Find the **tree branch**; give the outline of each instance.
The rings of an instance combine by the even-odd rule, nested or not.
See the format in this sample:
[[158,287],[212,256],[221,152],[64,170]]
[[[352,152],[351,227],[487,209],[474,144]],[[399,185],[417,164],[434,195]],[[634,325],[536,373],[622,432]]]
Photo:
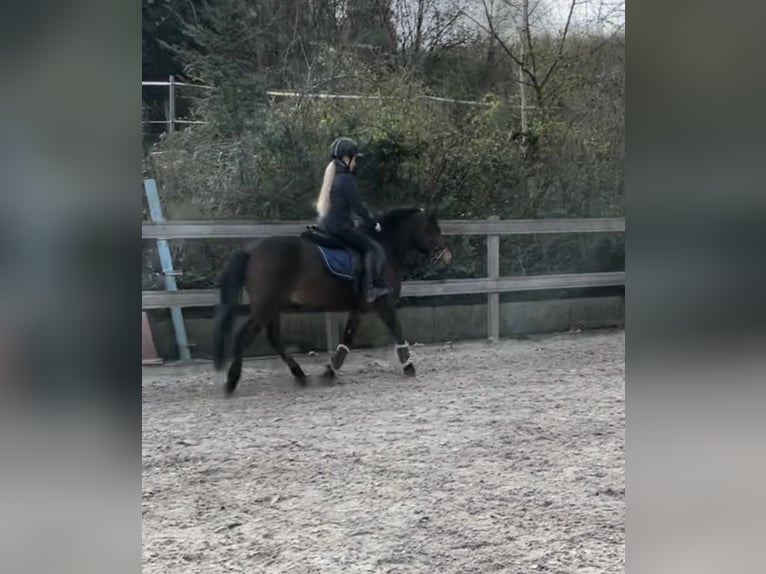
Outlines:
[[[452,27],[461,16],[460,12],[457,12],[449,16],[447,22],[441,23],[437,22],[428,27],[424,35],[432,38],[429,44],[429,50],[437,49],[441,45],[442,35]],[[465,38],[457,38],[445,44],[446,47],[460,45],[465,43]]]
[[548,71],[540,84],[541,88],[545,85],[560,62],[563,56],[565,43],[575,7],[577,3],[577,0],[572,0],[571,3],[567,19],[559,44],[557,53]]
[[492,36],[499,44],[510,58],[518,65],[523,68],[524,64],[511,50],[499,36],[495,30],[485,1],[483,0],[483,3],[487,17],[489,28],[468,14],[461,10],[461,14],[469,19],[486,32],[492,35]]
[[527,47],[527,51],[530,57],[531,65],[531,69],[536,81],[537,75],[537,67],[536,63],[535,50],[532,43],[531,34],[529,24],[529,14],[527,11],[527,19],[522,24],[523,26],[522,41],[526,41]]

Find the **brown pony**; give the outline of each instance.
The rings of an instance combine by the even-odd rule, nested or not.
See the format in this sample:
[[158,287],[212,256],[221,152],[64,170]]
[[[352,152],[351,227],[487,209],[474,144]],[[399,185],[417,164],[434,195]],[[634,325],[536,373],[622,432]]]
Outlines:
[[[441,260],[448,264],[452,256],[444,244],[440,228],[435,215],[418,208],[399,208],[388,211],[380,218],[381,232],[365,231],[383,246],[386,254],[385,278],[393,293],[367,304],[355,282],[337,277],[329,272],[316,243],[332,247],[330,238],[321,239],[308,231],[301,236],[271,237],[259,241],[248,251],[237,251],[229,260],[220,278],[220,302],[216,309],[214,368],[222,375],[230,350],[232,358],[225,384],[226,395],[233,393],[240,379],[244,349],[265,326],[269,342],[299,382],[305,383],[306,375],[294,359],[287,355],[279,337],[278,322],[280,312],[288,308],[298,307],[321,311],[349,311],[342,342],[331,356],[323,376],[331,379],[341,367],[348,353],[363,313],[372,310],[379,315],[395,339],[397,355],[407,376],[416,374],[410,356],[408,345],[402,335],[395,307],[401,291],[402,274],[414,254],[420,253],[435,263]],[[234,322],[243,286],[248,294],[250,308],[247,321],[235,332]]]

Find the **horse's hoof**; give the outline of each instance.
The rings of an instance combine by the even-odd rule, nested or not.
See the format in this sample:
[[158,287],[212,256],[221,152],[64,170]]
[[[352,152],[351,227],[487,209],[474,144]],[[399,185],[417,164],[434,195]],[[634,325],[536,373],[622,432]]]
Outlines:
[[231,396],[237,388],[241,375],[240,373],[233,373],[229,372],[226,381],[224,388],[226,397]]
[[341,343],[336,350],[332,355],[330,359],[330,365],[335,372],[341,369],[344,362],[349,353],[349,348]]
[[226,371],[221,371],[216,374],[216,382],[219,387],[223,389],[225,397],[228,397],[232,395],[237,385],[237,381],[232,381],[229,377]]
[[329,365],[327,365],[324,371],[321,376],[322,379],[327,380],[334,380],[336,377],[336,371]]
[[403,368],[404,375],[410,377],[414,377],[416,373],[414,365],[411,363],[407,365]]
[[300,367],[295,367],[297,368],[291,368],[291,373],[295,379],[302,380],[306,381],[307,377],[305,373]]
[[295,382],[300,386],[306,386],[308,383],[308,377],[304,374],[300,376],[295,375],[294,378]]

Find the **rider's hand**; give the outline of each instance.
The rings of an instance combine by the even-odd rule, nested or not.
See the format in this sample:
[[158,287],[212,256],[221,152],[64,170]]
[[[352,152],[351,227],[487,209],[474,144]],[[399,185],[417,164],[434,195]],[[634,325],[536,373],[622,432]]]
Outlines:
[[374,228],[376,232],[381,232],[381,226],[379,222],[377,223],[376,223]]

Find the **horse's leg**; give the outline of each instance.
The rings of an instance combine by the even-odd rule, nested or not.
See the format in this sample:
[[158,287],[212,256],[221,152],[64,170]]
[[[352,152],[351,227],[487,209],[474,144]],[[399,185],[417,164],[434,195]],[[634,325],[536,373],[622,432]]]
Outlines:
[[269,342],[283,360],[288,366],[292,374],[300,383],[305,384],[306,380],[306,376],[303,370],[295,360],[287,354],[279,336],[278,325],[279,315],[277,315],[268,323],[267,330],[267,335]]
[[332,378],[342,367],[348,354],[361,320],[360,314],[358,310],[353,310],[349,313],[344,330],[343,340],[338,346],[335,352],[331,355],[330,360],[322,376],[326,378]]
[[225,389],[227,395],[231,395],[237,386],[241,376],[244,348],[248,346],[262,329],[267,322],[272,311],[261,307],[251,310],[251,314],[247,321],[241,326],[235,336],[233,348],[233,360],[228,371]]
[[375,303],[375,310],[388,328],[395,340],[397,356],[402,366],[404,374],[408,376],[415,376],[415,369],[410,356],[409,345],[403,338],[400,324],[397,317],[394,299],[392,294],[378,299]]
[[330,364],[335,371],[340,370],[349,352],[361,320],[360,313],[356,310],[352,310],[348,316],[344,331],[343,339],[334,353],[331,358]]
[[242,375],[242,359],[245,349],[253,340],[258,333],[263,327],[263,323],[253,313],[242,325],[234,336],[234,343],[232,353],[232,361],[226,376],[226,394],[231,395],[237,387],[239,380]]

